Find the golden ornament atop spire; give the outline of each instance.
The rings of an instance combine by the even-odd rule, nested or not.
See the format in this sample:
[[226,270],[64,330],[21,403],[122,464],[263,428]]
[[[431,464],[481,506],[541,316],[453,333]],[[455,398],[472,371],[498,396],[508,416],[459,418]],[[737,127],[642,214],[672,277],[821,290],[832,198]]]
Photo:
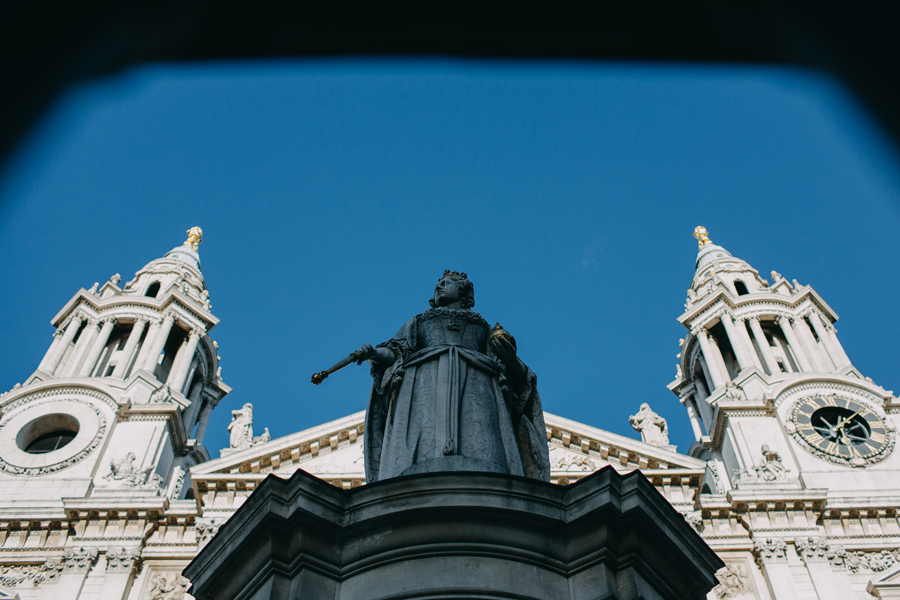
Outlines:
[[703,226],[699,226],[694,229],[693,235],[698,241],[698,249],[702,249],[703,247],[712,243],[709,238],[707,230]]
[[187,231],[188,235],[188,239],[184,243],[183,245],[192,247],[196,251],[198,251],[198,247],[201,242],[202,244],[202,235],[203,233],[200,227],[195,226],[191,228]]

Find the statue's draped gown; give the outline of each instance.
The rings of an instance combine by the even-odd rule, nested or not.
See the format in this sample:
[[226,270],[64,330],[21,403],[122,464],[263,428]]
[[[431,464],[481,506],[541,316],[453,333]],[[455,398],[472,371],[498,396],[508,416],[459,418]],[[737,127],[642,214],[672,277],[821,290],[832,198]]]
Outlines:
[[437,307],[410,319],[391,340],[379,345],[390,348],[396,356],[395,362],[387,367],[373,367],[374,385],[366,415],[365,438],[366,477],[370,482],[406,474],[433,471],[487,471],[521,475],[549,481],[550,468],[544,421],[535,376],[526,366],[522,379],[507,378],[501,363],[493,354],[488,343],[490,327],[479,314],[471,310]]

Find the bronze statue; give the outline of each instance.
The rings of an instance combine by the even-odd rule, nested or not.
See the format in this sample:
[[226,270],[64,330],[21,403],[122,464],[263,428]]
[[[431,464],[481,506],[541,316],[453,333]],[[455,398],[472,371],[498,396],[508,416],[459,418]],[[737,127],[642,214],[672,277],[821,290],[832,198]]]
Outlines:
[[498,325],[493,328],[474,310],[474,288],[465,273],[446,271],[435,287],[430,309],[408,320],[393,338],[375,347],[367,344],[330,370],[312,376],[314,384],[353,360],[359,364],[368,359],[374,380],[365,421],[365,455],[366,477],[369,482],[407,474],[436,471],[484,471],[514,474],[549,481],[550,467],[544,419],[534,373],[518,358],[515,340]]

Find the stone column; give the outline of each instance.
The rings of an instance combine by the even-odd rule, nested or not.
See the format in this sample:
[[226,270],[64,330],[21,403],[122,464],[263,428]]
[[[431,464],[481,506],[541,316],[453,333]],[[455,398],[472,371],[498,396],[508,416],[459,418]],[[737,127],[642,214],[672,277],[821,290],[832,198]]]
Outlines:
[[795,541],[795,547],[807,570],[819,600],[845,600],[856,596],[856,592],[851,585],[848,577],[844,574],[835,573],[826,556],[829,548],[824,539],[798,538]]
[[55,600],[76,600],[80,595],[85,579],[98,555],[98,550],[94,548],[87,549],[81,548],[66,549],[62,565],[62,570],[57,579]]
[[140,367],[152,374],[155,371],[159,357],[167,341],[174,322],[174,316],[167,313],[161,322],[157,331],[152,340],[146,340],[144,346],[145,353],[142,353]]
[[737,330],[738,326],[743,327],[742,323],[736,324],[733,315],[725,313],[721,319],[727,335],[735,352],[740,371],[751,367],[755,364],[750,355],[752,348],[748,348],[745,344],[746,333],[742,338]]
[[781,315],[778,319],[778,323],[784,334],[789,346],[798,362],[801,371],[806,372],[810,372],[813,370],[810,363],[805,355],[805,351],[794,332],[789,318]]
[[693,432],[696,441],[700,442],[703,435],[702,428],[696,404],[693,397],[687,397],[684,404],[688,414]]
[[211,412],[213,410],[214,406],[210,399],[204,399],[202,408],[200,414],[197,431],[195,436],[196,444],[199,445],[203,442],[208,425]]
[[135,349],[140,339],[146,325],[147,321],[139,318],[135,320],[132,330],[129,335],[128,339],[113,372],[112,376],[116,378],[124,378],[128,367],[134,354]]
[[719,351],[718,347],[711,342],[705,329],[700,329],[697,334],[701,347],[714,388],[718,389],[726,384],[729,379],[725,368],[724,361]]
[[107,563],[99,596],[99,600],[124,600],[129,582],[140,556],[140,551],[136,549],[128,550],[121,548],[111,548],[106,551]]
[[832,325],[817,312],[813,311],[810,315],[810,319],[836,369],[841,370],[851,366],[851,362],[846,354],[837,338],[836,334]]
[[794,322],[795,332],[800,340],[807,350],[807,356],[812,368],[818,372],[827,372],[831,370],[831,365],[827,364],[827,359],[823,356],[818,344],[814,338],[807,321],[802,317],[798,317]]
[[84,361],[78,374],[81,377],[90,377],[97,365],[97,362],[102,352],[108,341],[112,331],[116,324],[116,318],[108,318],[102,321],[102,327],[98,335],[93,342],[91,347]]
[[92,343],[98,332],[100,323],[89,321],[85,326],[70,356],[62,370],[60,376],[65,377],[70,377],[78,373],[84,355],[90,348]]
[[64,334],[64,329],[58,328],[54,333],[52,342],[45,355],[38,366],[38,370],[47,372],[47,367],[61,343],[62,338]]
[[185,380],[200,338],[200,334],[196,329],[192,329],[186,340],[178,350],[168,377],[166,383],[172,390],[182,392],[185,385]]
[[758,317],[752,317],[749,321],[750,327],[758,346],[759,346],[766,366],[769,371],[770,375],[777,375],[780,371],[777,362],[766,337],[761,327],[760,322]]
[[754,551],[757,555],[760,565],[769,583],[769,588],[773,595],[773,600],[795,600],[799,597],[793,580],[788,562],[786,542],[779,539],[757,539],[754,543]]
[[852,366],[852,363],[842,346],[837,336],[837,332],[833,325],[829,324],[826,324],[826,329],[828,333],[828,339],[830,340],[832,348],[836,351],[837,357],[838,368],[843,369]]
[[83,322],[83,317],[80,315],[75,315],[69,322],[54,354],[48,362],[46,372],[52,375],[54,375],[62,359]]
[[195,420],[198,416],[202,404],[201,397],[204,385],[202,381],[198,381],[188,392],[187,396],[191,404],[185,411],[183,417],[184,426],[189,439],[194,429]]
[[836,350],[831,346],[830,339],[828,332],[823,323],[820,316],[816,311],[812,311],[809,315],[809,320],[821,342],[822,346],[825,350],[825,354],[833,366],[836,371],[839,363]]

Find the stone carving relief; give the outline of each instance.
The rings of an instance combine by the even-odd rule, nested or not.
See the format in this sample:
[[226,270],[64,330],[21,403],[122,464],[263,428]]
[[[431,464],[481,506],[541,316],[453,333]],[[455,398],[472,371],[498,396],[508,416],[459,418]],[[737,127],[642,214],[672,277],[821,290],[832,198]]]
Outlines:
[[99,551],[95,548],[71,548],[65,550],[63,558],[63,570],[68,572],[73,571],[85,571],[91,568],[98,557]]
[[554,470],[585,472],[592,472],[597,470],[597,466],[589,456],[570,453],[564,453],[554,461],[553,466]]
[[779,453],[770,449],[768,445],[764,444],[761,447],[761,453],[763,457],[763,462],[759,465],[754,467],[754,471],[758,479],[769,482],[783,480],[787,478],[786,474],[788,470],[783,466]]
[[755,597],[747,594],[753,590],[752,585],[744,567],[737,564],[725,564],[727,565],[715,573],[719,583],[711,590],[717,599],[721,600],[745,597]]
[[152,473],[153,467],[141,470],[135,464],[136,457],[133,452],[128,452],[125,457],[117,461],[115,459],[111,460],[109,466],[110,472],[102,477],[107,481],[107,487],[138,488],[152,490],[158,490],[163,481],[160,475]]
[[827,560],[829,551],[828,544],[824,538],[797,538],[795,541],[795,547],[798,553],[805,561],[820,560]]
[[695,510],[690,512],[683,514],[685,521],[697,532],[701,534],[704,528],[704,524],[701,510]]
[[168,402],[172,400],[172,394],[170,388],[166,383],[155,390],[151,395],[149,399],[149,403],[164,403]]
[[177,573],[169,573],[165,574],[152,574],[150,581],[150,586],[148,595],[150,600],[182,600],[190,583],[188,579]]
[[747,400],[747,396],[746,393],[741,386],[730,381],[726,385],[724,395],[724,399],[734,402],[742,402]]
[[657,446],[669,446],[668,429],[666,420],[651,409],[647,403],[641,403],[638,413],[629,417],[629,422],[635,430],[641,433],[642,442]]
[[46,581],[52,581],[58,575],[58,571],[53,571],[52,574],[46,571],[44,565],[17,565],[7,566],[0,566],[0,586],[12,588],[15,587],[23,587],[27,585],[38,586]]
[[196,520],[195,524],[197,536],[198,544],[202,545],[207,543],[218,531],[221,525],[224,521],[201,517]]
[[900,550],[884,550],[871,552],[863,551],[848,551],[839,546],[829,547],[826,553],[826,557],[833,566],[846,568],[853,573],[876,573],[884,571],[899,563],[900,563]]

